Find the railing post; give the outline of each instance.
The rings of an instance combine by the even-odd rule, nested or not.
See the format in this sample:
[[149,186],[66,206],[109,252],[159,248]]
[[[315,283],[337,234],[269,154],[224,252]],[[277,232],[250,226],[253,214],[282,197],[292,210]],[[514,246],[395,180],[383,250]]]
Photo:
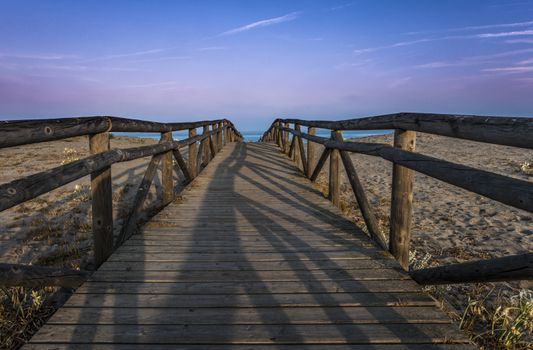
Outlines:
[[[98,268],[111,254],[113,250],[113,223],[111,167],[110,166],[91,174],[92,213],[92,223],[94,251],[94,259],[95,267]],[[102,132],[104,133],[93,134],[89,136],[90,153],[94,154],[106,151],[110,149],[110,141],[109,132]]]
[[[314,170],[316,165],[315,152],[316,148],[314,143],[307,139],[307,177],[310,178]],[[308,134],[313,136],[316,135],[316,128],[314,127],[308,127]]]
[[[205,166],[209,163],[210,159],[209,142],[209,138],[207,137],[202,141],[203,145],[203,158],[204,156],[203,165]],[[204,125],[203,128],[203,135],[207,135],[209,132],[209,125]]]
[[217,141],[217,146],[219,151],[221,150],[223,146],[222,143],[222,126],[223,126],[222,122],[219,122],[218,124]]
[[214,131],[215,131],[215,133],[211,135],[212,142],[214,147],[215,153],[218,153],[219,149],[218,151],[217,134],[216,132],[217,128],[217,123],[213,123],[211,126],[211,130]]
[[[188,146],[188,157],[189,169],[191,177],[193,180],[197,175],[197,143],[195,142]],[[196,136],[196,128],[190,128],[188,134],[189,138]]]
[[[339,150],[335,149],[332,149],[330,155],[329,183],[329,199],[335,206],[340,207],[340,179],[339,156]],[[340,131],[335,130],[331,132],[331,139],[335,140],[338,134],[342,138]]]
[[[392,193],[391,200],[391,215],[390,230],[389,249],[393,256],[398,260],[400,264],[405,270],[409,270],[409,251],[413,193],[413,185],[414,171],[394,163],[393,168]],[[409,151],[414,151],[416,142],[416,131],[396,130],[394,134],[394,147]]]
[[[289,134],[291,134],[287,131],[284,131],[283,134],[283,153],[287,154],[289,150]],[[285,124],[284,122],[284,127],[289,128],[290,125],[287,121]]]
[[[228,129],[226,128],[224,128],[222,131],[221,138],[222,136],[222,144],[224,147],[227,143],[227,133]],[[222,123],[222,127],[224,127],[227,125],[226,121],[223,121]]]
[[[162,185],[163,199],[163,205],[167,205],[168,203],[172,202],[174,198],[173,175],[173,160],[172,151],[168,151],[163,155],[161,160],[162,172],[162,180],[161,178]],[[172,132],[165,132],[161,134],[161,141],[173,141]]]

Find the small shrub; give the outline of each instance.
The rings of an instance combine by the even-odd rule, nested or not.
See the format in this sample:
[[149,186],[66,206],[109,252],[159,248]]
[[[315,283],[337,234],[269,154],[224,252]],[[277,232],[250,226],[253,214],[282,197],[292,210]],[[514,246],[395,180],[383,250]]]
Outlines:
[[527,175],[533,175],[533,161],[529,162],[530,161],[525,161],[525,162],[521,164],[520,168],[521,172]]
[[79,153],[76,149],[72,148],[64,148],[63,153],[64,158],[61,163],[63,165],[80,159],[80,157]]

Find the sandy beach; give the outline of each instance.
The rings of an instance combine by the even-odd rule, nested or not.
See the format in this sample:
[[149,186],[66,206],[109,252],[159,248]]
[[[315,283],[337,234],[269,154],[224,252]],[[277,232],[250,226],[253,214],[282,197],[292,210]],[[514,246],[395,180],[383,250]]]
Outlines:
[[[90,184],[90,178],[87,176],[71,183],[0,213],[0,234],[2,262],[50,265],[63,265],[76,268],[91,268],[89,258],[92,254],[92,246]],[[2,161],[0,165],[0,183],[4,183],[72,161],[89,155],[87,136],[68,139],[35,145],[29,145],[9,148],[2,151]],[[115,235],[119,234],[124,215],[128,212],[137,187],[142,179],[150,157],[116,164],[112,166],[113,200],[115,225],[114,229]],[[111,148],[123,148],[136,147],[156,143],[155,139],[127,137],[112,137]],[[160,172],[158,172],[146,201],[145,208],[157,208],[160,197]],[[178,187],[184,179],[175,173],[175,183]]]

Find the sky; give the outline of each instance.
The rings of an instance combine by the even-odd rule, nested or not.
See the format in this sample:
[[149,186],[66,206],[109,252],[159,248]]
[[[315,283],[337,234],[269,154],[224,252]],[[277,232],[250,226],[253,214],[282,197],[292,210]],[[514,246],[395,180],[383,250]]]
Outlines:
[[533,0],[363,1],[254,1],[162,1],[0,0],[0,119],[18,119],[102,115],[110,115],[161,121],[187,121],[228,117],[242,130],[263,130],[277,117],[297,117],[307,119],[344,119],[404,111],[521,116],[533,116]]

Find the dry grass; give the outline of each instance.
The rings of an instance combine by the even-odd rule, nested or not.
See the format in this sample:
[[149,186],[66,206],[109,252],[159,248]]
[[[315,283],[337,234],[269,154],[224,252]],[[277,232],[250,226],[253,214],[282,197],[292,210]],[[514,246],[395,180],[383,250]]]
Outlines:
[[53,288],[39,289],[31,289],[20,287],[13,287],[9,288],[1,288],[2,292],[2,296],[0,296],[0,349],[16,349],[23,345],[26,340],[29,336],[37,331],[54,311],[54,308],[46,303],[47,296],[51,294],[54,290]]

